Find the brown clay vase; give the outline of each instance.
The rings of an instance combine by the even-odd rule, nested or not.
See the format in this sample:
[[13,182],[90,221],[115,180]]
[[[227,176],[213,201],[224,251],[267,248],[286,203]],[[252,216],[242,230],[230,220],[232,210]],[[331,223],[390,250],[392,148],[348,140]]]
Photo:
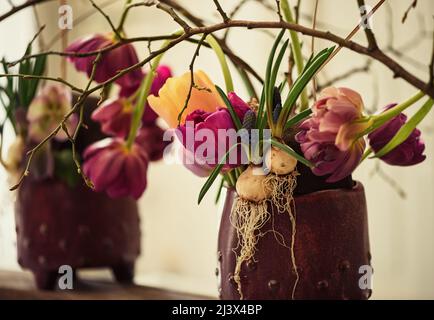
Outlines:
[[15,210],[17,238],[18,260],[20,266],[33,271],[38,289],[53,289],[56,283],[59,267],[63,265],[69,265],[75,270],[79,268],[90,268],[107,267],[111,268],[116,279],[120,282],[132,282],[134,274],[134,263],[140,252],[140,235],[138,210],[136,202],[131,199],[110,199],[105,194],[97,193],[82,185],[72,189],[62,182],[54,179],[39,181],[29,180],[24,180],[18,192]]
[[[55,178],[34,179],[30,176],[25,179],[18,189],[15,210],[17,239],[18,261],[21,267],[31,270],[35,276],[36,284],[39,289],[55,289],[60,265],[69,265],[75,270],[81,268],[93,268],[106,267],[111,268],[117,281],[128,283],[133,281],[135,260],[140,253],[140,227],[137,203],[132,198],[112,199],[102,193],[95,192],[86,187],[82,181],[75,187],[71,188],[65,183]],[[97,99],[89,97],[86,101],[85,122],[88,126],[88,130],[82,130],[77,141],[77,149],[80,154],[90,143],[103,138],[98,125],[90,119],[91,111],[96,107]],[[53,148],[60,150],[64,148],[70,148],[71,145],[53,144]]]
[[[371,290],[359,286],[359,280],[362,276],[359,272],[359,268],[364,265],[370,265],[367,213],[364,189],[361,183],[355,183],[352,188],[323,190],[295,196],[296,232],[294,251],[299,278],[293,299],[369,299]],[[241,288],[244,299],[291,299],[296,277],[292,267],[291,251],[276,240],[276,235],[272,232],[265,232],[273,229],[282,235],[286,244],[291,244],[291,224],[288,214],[274,214],[261,230],[264,235],[259,238],[254,260],[243,263],[240,274]],[[235,269],[238,237],[230,221],[230,216],[236,195],[236,190],[228,189],[221,220],[218,243],[218,255],[219,265],[217,271],[220,281],[220,299],[241,299],[233,275]],[[276,208],[269,208],[270,212],[277,212]]]

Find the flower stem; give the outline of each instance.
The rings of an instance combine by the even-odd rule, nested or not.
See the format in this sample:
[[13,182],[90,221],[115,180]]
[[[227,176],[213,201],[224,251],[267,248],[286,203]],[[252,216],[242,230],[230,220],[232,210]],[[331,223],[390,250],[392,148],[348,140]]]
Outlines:
[[[152,84],[156,74],[156,70],[163,56],[163,53],[156,57],[150,62],[151,66],[151,70],[147,74],[142,82],[138,92],[138,96],[136,106],[132,118],[131,126],[126,143],[126,147],[129,149],[131,148],[135,140],[138,131],[141,125],[142,118],[145,111],[146,106],[147,102],[147,98],[150,92]],[[162,47],[166,47],[169,41],[170,40],[166,40]],[[180,35],[177,31],[176,35]]]
[[212,35],[208,35],[206,38],[207,41],[216,54],[220,63],[224,78],[226,87],[227,93],[230,92],[234,91],[234,87],[232,77],[226,60],[225,55],[222,49],[216,40]]
[[[291,45],[294,57],[294,61],[296,65],[297,69],[298,75],[302,74],[304,67],[304,61],[303,59],[300,40],[298,36],[298,33],[292,30],[289,30],[291,39]],[[291,23],[295,23],[295,22],[288,0],[281,0],[280,2],[282,11],[287,22]],[[309,105],[307,88],[305,88],[301,95],[301,105],[300,110],[302,111],[308,108]]]
[[385,123],[395,117],[418,101],[425,96],[425,92],[420,91],[419,92],[406,101],[380,114],[372,116],[373,121],[374,121],[373,125],[369,128],[369,132],[371,132],[376,129],[380,127]]

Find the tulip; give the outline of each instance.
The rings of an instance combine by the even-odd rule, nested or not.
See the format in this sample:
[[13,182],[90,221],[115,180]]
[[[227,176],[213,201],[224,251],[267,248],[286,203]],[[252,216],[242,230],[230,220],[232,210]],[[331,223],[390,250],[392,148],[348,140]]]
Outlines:
[[170,144],[170,141],[163,141],[164,130],[160,128],[160,127],[156,125],[151,125],[153,126],[142,127],[139,132],[136,141],[143,149],[148,155],[150,161],[157,161],[162,159],[165,148]]
[[[53,132],[64,119],[64,116],[70,111],[71,107],[72,96],[70,90],[62,86],[56,85],[46,85],[41,91],[37,97],[32,101],[27,111],[28,131],[29,137],[35,142],[40,142]],[[71,115],[65,123],[67,131],[71,134],[75,130],[77,123],[77,118],[75,115]],[[68,137],[64,130],[60,130],[55,137],[56,140],[65,141]]]
[[[100,123],[101,125],[101,130],[106,134],[124,138],[128,135],[130,129],[132,116],[136,102],[130,97],[133,93],[128,96],[123,95],[127,93],[121,91],[120,96],[121,97],[109,99],[102,103],[92,114],[92,119]],[[151,89],[151,94],[158,95],[159,90],[164,84],[171,74],[170,68],[166,66],[161,66],[157,68],[157,74],[153,82]],[[142,120],[143,126],[154,126],[157,116],[155,112],[147,105]]]
[[[135,48],[130,44],[124,44],[112,50],[110,50],[102,54],[97,66],[94,78],[97,83],[102,83],[115,76],[120,71],[139,63]],[[113,33],[107,34],[97,34],[81,39],[75,40],[65,51],[69,53],[85,53],[97,51],[113,45],[118,41]],[[116,83],[126,90],[131,90],[139,86],[143,77],[143,73],[139,67],[129,72],[125,75],[116,80]],[[93,68],[93,63],[96,58],[96,55],[81,57],[71,55],[68,58],[78,71],[85,72],[89,78]]]
[[[401,166],[411,166],[423,162],[426,157],[423,153],[425,149],[425,146],[421,138],[421,132],[419,129],[415,128],[410,135],[404,142],[388,153],[379,158],[390,165]],[[370,146],[374,152],[380,151],[397,133],[407,120],[407,116],[401,112],[400,114],[390,120],[380,127],[369,134],[368,137]],[[396,104],[392,104],[383,109],[385,111],[397,105]]]
[[[179,77],[169,78],[164,85],[159,91],[159,96],[151,95],[148,98],[149,106],[172,128],[178,127],[178,116],[183,109],[190,89],[191,81],[191,75],[189,72]],[[203,71],[196,71],[194,74],[194,81],[195,85],[192,89],[190,98],[186,110],[182,113],[180,124],[184,124],[186,119],[187,115],[198,109],[208,112],[215,112],[219,107],[223,107],[224,103],[217,91],[216,92],[215,86]]]
[[83,155],[84,160],[83,165],[84,172],[92,182],[97,192],[105,191],[109,196],[113,198],[131,196],[136,199],[142,195],[147,185],[147,171],[149,159],[147,153],[138,143],[134,143],[130,149],[127,148],[124,140],[117,138],[107,138],[91,145],[86,149]]
[[370,125],[370,121],[365,121],[363,117],[363,103],[362,99],[358,93],[350,89],[344,88],[326,88],[321,93],[319,99],[313,107],[313,113],[312,117],[304,121],[299,127],[300,131],[296,136],[296,140],[300,143],[302,151],[306,159],[310,161],[314,164],[313,173],[319,176],[329,175],[326,182],[335,182],[340,180],[351,174],[360,162],[365,148],[365,142],[363,138],[359,138],[359,135]]
[[[179,127],[178,136],[186,150],[184,159],[191,162],[187,163],[187,167],[196,174],[203,175],[218,164],[233,145],[239,141],[235,127],[228,109],[224,108],[220,108],[213,112],[207,112],[203,110],[196,110],[186,116],[186,124]],[[222,170],[224,172],[234,168],[243,163],[243,148],[239,147],[234,149],[227,158]],[[250,109],[248,105],[232,92],[228,97],[238,117],[242,120],[244,116]],[[224,134],[223,140],[221,134]],[[189,141],[190,138],[195,141]]]

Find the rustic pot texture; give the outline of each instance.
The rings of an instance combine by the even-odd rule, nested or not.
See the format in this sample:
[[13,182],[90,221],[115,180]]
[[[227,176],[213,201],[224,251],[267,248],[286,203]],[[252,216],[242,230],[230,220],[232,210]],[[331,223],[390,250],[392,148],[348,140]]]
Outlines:
[[[19,264],[24,268],[30,269],[35,276],[36,284],[39,289],[56,289],[59,267],[63,265],[69,265],[75,270],[79,268],[89,268],[106,267],[111,268],[116,279],[120,282],[132,282],[134,275],[134,263],[140,252],[140,227],[137,203],[132,198],[112,199],[102,193],[91,191],[81,180],[76,187],[69,187],[66,183],[55,178],[34,179],[30,176],[25,179],[18,189],[15,207],[18,259]],[[87,98],[85,106],[85,122],[88,126],[88,130],[81,130],[76,144],[78,153],[81,154],[85,147],[97,140],[104,138],[99,129],[99,125],[90,119],[90,115],[97,103],[97,98]],[[60,150],[71,147],[67,144],[59,144],[53,143],[53,149]]]
[[17,238],[18,262],[24,268],[30,269],[34,274],[37,286],[41,289],[51,289],[55,287],[59,267],[63,265],[69,265],[74,269],[92,267],[110,267],[119,282],[131,282],[134,274],[134,263],[140,252],[140,235],[138,210],[136,202],[131,199],[111,199],[101,193],[96,193],[84,186],[79,186],[74,189],[70,188],[62,182],[54,179],[40,181],[25,180],[19,190],[15,209]]
[[[295,196],[296,232],[294,251],[299,278],[293,299],[369,299],[371,292],[369,288],[359,286],[359,281],[363,275],[359,273],[359,267],[370,265],[370,259],[366,202],[363,186],[356,182],[353,188],[325,190]],[[286,244],[291,244],[292,226],[288,215],[275,213],[261,230],[264,235],[259,239],[253,261],[243,263],[240,275],[243,299],[291,299],[296,276],[293,270],[290,249],[277,241],[276,233],[265,232],[273,229],[282,235]],[[240,299],[236,282],[232,279],[235,268],[238,240],[237,234],[230,222],[231,211],[237,194],[233,189],[228,189],[221,220],[218,243],[218,266],[217,273],[220,279],[220,286],[219,290],[221,299]],[[270,212],[277,212],[276,208],[269,207]]]

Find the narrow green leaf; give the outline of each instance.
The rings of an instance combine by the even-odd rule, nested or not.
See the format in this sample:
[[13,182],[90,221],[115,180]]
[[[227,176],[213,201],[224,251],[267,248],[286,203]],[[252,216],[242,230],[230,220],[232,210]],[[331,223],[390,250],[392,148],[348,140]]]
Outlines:
[[260,97],[259,105],[256,122],[256,126],[255,127],[259,129],[263,129],[262,124],[262,119],[264,114],[265,98],[265,87],[263,87],[261,94],[261,99]]
[[302,156],[300,155],[287,145],[283,144],[272,138],[271,141],[271,145],[272,145],[284,151],[291,156],[298,160],[298,161],[311,168],[314,166],[313,164]]
[[288,121],[285,126],[285,129],[289,128],[296,125],[297,124],[313,113],[312,109],[307,109],[299,113],[290,119]]
[[206,194],[209,189],[212,185],[217,177],[221,171],[228,156],[232,151],[232,150],[242,143],[237,143],[232,146],[223,157],[220,161],[218,165],[214,168],[207,180],[203,186],[199,194],[198,200],[198,204],[201,204],[200,203]]
[[328,58],[335,48],[333,47],[323,51],[315,57],[307,69],[298,77],[290,91],[286,100],[284,104],[283,109],[289,109],[294,105],[304,88],[316,73],[317,71]]
[[411,119],[404,124],[396,134],[380,151],[375,154],[375,157],[379,158],[385,155],[393,150],[401,144],[410,136],[413,131],[421,121],[425,118],[432,108],[433,104],[434,104],[434,100],[430,99],[410,118]]
[[272,89],[275,85],[270,85],[270,80],[273,64],[275,53],[280,42],[285,32],[285,29],[282,29],[280,33],[278,35],[272,47],[267,63],[265,80],[264,87],[265,85],[266,98],[267,104],[271,103],[271,98],[269,95],[270,86]]
[[284,42],[284,43],[277,57],[271,73],[270,80],[268,85],[269,95],[271,96],[273,95],[273,91],[275,86],[278,73],[280,67],[283,59],[283,57],[288,47],[289,39]]
[[282,94],[283,91],[288,83],[287,79],[284,79],[280,84],[278,87],[279,88],[279,92]]
[[242,123],[230,102],[227,96],[223,90],[218,86],[216,85],[215,87],[222,98],[227,107],[233,121],[237,130],[240,130],[242,127]]
[[[46,60],[46,56],[39,56],[39,57],[35,59],[35,63],[34,65],[32,74],[36,76],[42,76],[45,70]],[[34,79],[30,82],[29,89],[27,100],[30,104],[33,99],[34,99],[39,83],[39,79]]]
[[215,202],[215,204],[218,204],[219,200],[220,200],[223,187],[224,187],[225,179],[226,178],[222,177],[221,180],[219,187],[217,191]]

